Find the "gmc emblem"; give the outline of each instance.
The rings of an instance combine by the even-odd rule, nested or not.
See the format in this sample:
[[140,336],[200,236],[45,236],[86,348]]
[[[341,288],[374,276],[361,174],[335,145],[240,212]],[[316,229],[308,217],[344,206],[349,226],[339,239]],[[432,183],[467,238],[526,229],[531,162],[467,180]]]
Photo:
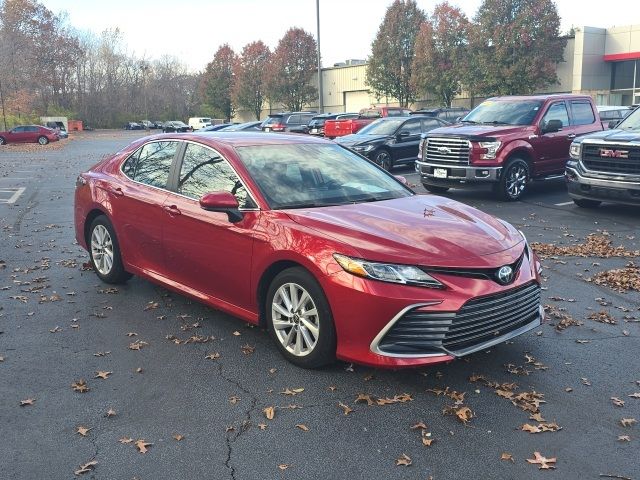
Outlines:
[[600,156],[602,157],[615,158],[625,158],[625,159],[629,157],[629,151],[622,150],[618,150],[606,149],[601,148],[600,151]]

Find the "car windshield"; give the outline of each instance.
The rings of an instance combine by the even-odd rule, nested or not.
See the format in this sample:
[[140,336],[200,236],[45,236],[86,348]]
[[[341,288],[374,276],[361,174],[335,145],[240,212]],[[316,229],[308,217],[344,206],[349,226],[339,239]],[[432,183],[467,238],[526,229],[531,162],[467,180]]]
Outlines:
[[368,135],[392,135],[400,126],[406,119],[390,120],[384,120],[380,119],[382,120],[377,120],[366,126],[361,129],[357,134]]
[[634,131],[640,131],[640,107],[638,107],[630,114],[623,120],[621,122],[616,128],[623,130]]
[[535,100],[519,101],[505,101],[487,100],[478,106],[462,119],[462,122],[485,124],[510,125],[531,125],[542,105],[542,101]]
[[260,145],[237,147],[238,155],[272,209],[307,208],[386,200],[410,196],[414,193],[396,179],[367,160],[336,144],[285,144],[283,145]]

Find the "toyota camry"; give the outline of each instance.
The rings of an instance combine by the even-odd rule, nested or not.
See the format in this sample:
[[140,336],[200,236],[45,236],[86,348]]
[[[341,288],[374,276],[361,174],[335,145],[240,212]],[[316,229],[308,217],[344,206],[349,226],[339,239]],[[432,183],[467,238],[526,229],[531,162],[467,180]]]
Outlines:
[[135,274],[242,319],[266,328],[284,357],[298,366],[313,368],[340,360],[384,367],[416,366],[446,362],[507,340],[538,326],[544,318],[540,303],[539,263],[522,233],[509,224],[462,203],[432,195],[417,195],[402,181],[357,154],[334,143],[309,136],[220,132],[200,134],[165,134],[140,139],[78,176],[75,195],[75,230],[78,243],[88,251],[95,274],[106,283],[122,283]]

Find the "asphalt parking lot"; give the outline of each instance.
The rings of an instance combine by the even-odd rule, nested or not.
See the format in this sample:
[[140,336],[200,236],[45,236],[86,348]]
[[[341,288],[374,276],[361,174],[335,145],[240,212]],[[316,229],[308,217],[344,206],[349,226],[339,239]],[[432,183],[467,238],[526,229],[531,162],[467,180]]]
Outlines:
[[[137,132],[94,132],[78,135],[55,147],[0,147],[0,432],[0,477],[10,479],[58,478],[153,479],[199,478],[230,479],[539,479],[640,478],[640,318],[640,292],[624,290],[623,280],[640,265],[640,213],[637,208],[607,205],[595,210],[581,210],[571,203],[561,179],[533,185],[522,203],[499,203],[486,191],[449,191],[446,196],[481,208],[518,226],[545,255],[543,300],[552,315],[547,324],[513,341],[444,366],[388,372],[339,362],[330,368],[311,372],[291,366],[279,355],[266,332],[138,278],[116,288],[102,283],[85,265],[89,255],[74,244],[73,195],[76,175],[141,135]],[[536,452],[553,461],[548,471],[526,461]],[[418,185],[417,175],[409,168],[395,171]],[[608,276],[597,275],[613,269],[625,270]],[[592,233],[590,245],[578,249]]]

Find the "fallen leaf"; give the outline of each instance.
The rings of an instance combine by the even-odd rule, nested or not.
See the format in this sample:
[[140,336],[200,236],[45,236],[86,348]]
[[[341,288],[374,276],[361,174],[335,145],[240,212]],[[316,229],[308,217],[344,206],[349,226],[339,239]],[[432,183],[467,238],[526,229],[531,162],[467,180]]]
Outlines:
[[220,358],[220,354],[217,352],[213,353],[211,353],[205,356],[205,360],[206,359],[214,360]]
[[130,343],[128,347],[131,350],[141,350],[144,346],[148,345],[148,343],[144,341],[135,341],[137,342]]
[[81,379],[71,385],[74,391],[78,392],[79,393],[85,393],[89,391],[90,390],[85,380]]
[[269,371],[270,374],[274,374],[277,370],[277,368],[270,368]]
[[339,401],[338,406],[343,409],[344,415],[346,415],[350,414],[353,410],[348,406],[341,402],[340,403]]
[[94,378],[108,379],[107,378],[114,372],[108,371],[97,371]]
[[414,430],[418,430],[418,429],[422,430],[426,430],[427,428],[427,426],[422,422],[418,422],[410,427],[410,429]]
[[232,335],[237,336],[241,336],[241,333],[238,331],[234,331],[232,334]]
[[625,401],[617,397],[611,397],[611,399],[614,405],[619,407],[623,407],[625,403]]
[[623,441],[630,442],[631,440],[630,436],[626,435],[619,435],[617,438],[618,441]]
[[255,349],[255,347],[251,345],[247,344],[244,345],[240,347],[243,354],[248,355],[254,353]]
[[95,465],[99,464],[98,463],[98,462],[94,460],[81,465],[80,465],[79,469],[74,471],[74,474],[78,476],[91,471],[95,469]]
[[173,436],[174,440],[179,441],[183,440],[185,438],[184,435],[178,434],[174,434]]
[[122,444],[128,444],[133,442],[133,439],[129,437],[123,437],[119,439],[118,442]]
[[293,396],[303,392],[304,390],[304,388],[298,388],[290,389],[287,387],[286,389],[281,392],[280,393],[284,395]]
[[329,391],[334,392],[337,390],[337,386],[329,386],[328,389]]
[[520,427],[521,430],[530,433],[555,432],[561,430],[561,427],[555,423],[540,423],[536,425],[525,424]]
[[412,462],[411,458],[407,455],[403,453],[400,457],[398,457],[395,461],[396,466],[409,466],[413,463]]
[[133,332],[129,332],[125,335],[128,337],[133,337],[138,335],[137,333]]
[[272,406],[270,406],[263,409],[263,412],[265,416],[268,420],[273,420],[275,415],[275,408]]
[[501,455],[500,459],[504,461],[510,461],[513,463],[515,463],[513,457],[511,453],[503,452]]
[[105,414],[104,416],[107,418],[109,418],[117,415],[116,411],[114,409],[110,408]]
[[355,400],[355,403],[366,403],[370,406],[375,405],[375,403],[371,396],[367,394],[364,394],[360,393]]
[[295,426],[301,430],[306,432],[310,430],[309,429],[306,425],[302,424],[296,424]]
[[637,423],[636,419],[634,418],[622,418],[620,421],[621,425],[625,427],[629,427]]
[[436,440],[432,438],[431,437],[431,433],[423,430],[421,433],[421,440],[423,445],[429,447]]
[[636,392],[638,393],[629,394],[628,397],[639,399],[640,399],[640,392]]
[[143,369],[140,367],[138,367],[135,371],[135,372],[140,374],[143,373]]
[[76,432],[78,434],[84,437],[86,437],[88,432],[92,429],[82,426],[78,426]]
[[31,398],[27,398],[29,399],[21,400],[20,402],[20,406],[30,406],[34,405],[35,399]]
[[258,424],[258,426],[260,430],[264,430],[268,427],[266,426],[268,425],[262,423]]
[[55,328],[48,330],[52,333],[57,333],[62,331],[63,329],[59,326],[55,326],[57,327],[53,327]]
[[241,400],[240,397],[234,395],[234,396],[229,397],[229,402],[234,405],[238,403]]
[[539,469],[555,469],[555,465],[551,465],[556,463],[556,458],[546,458],[538,452],[534,452],[534,459],[527,459],[527,463],[539,465]]
[[291,464],[280,464],[279,463],[278,468],[283,471],[286,470],[292,466]]
[[446,415],[455,415],[459,421],[466,425],[471,419],[475,416],[469,407],[463,406],[458,408],[449,406],[444,409],[443,413]]
[[138,451],[143,454],[147,452],[149,446],[153,445],[152,443],[148,443],[143,439],[139,439],[134,444]]

